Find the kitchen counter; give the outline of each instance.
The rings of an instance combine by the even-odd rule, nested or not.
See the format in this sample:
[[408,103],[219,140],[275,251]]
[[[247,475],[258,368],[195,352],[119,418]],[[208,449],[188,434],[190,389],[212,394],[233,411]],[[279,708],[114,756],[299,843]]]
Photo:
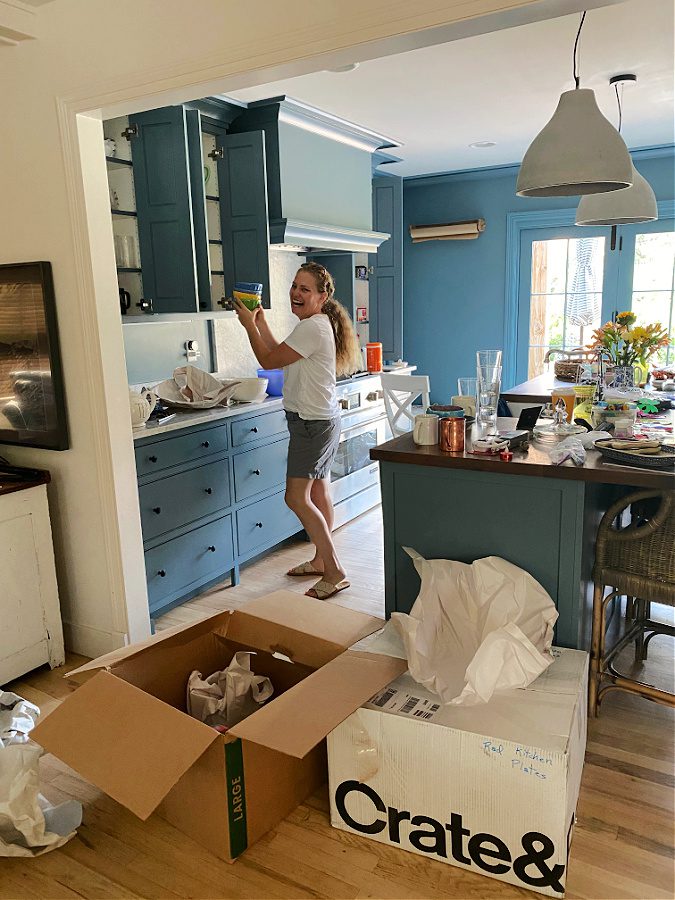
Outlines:
[[[177,414],[164,424],[157,425],[148,423],[144,426],[133,431],[134,441],[198,425],[211,424],[223,419],[236,416],[268,412],[283,408],[283,399],[279,397],[273,397],[267,396],[264,400],[256,403],[234,403],[230,406],[196,410],[191,410],[175,408],[171,410]],[[368,373],[341,380],[337,383],[338,393],[349,387],[368,383],[374,379],[379,379],[382,373]],[[416,366],[406,366],[406,367],[390,370],[392,374],[410,374],[416,370]]]
[[[630,486],[639,488],[675,490],[675,469],[658,470],[613,464],[607,461],[598,451],[590,450],[583,466],[576,466],[570,460],[559,467],[552,463],[546,446],[532,440],[528,451],[515,450],[511,462],[503,462],[498,456],[472,455],[471,435],[467,436],[466,447],[464,453],[451,453],[442,451],[438,446],[417,446],[410,435],[406,434],[372,449],[370,454],[372,459],[398,463],[482,472],[530,477],[549,478]],[[498,429],[504,431],[515,429],[517,419],[513,418],[499,418]]]
[[[468,452],[448,454],[435,447],[417,447],[408,434],[371,449],[371,457],[380,464],[384,533],[385,573],[385,609],[388,617],[395,611],[409,613],[419,590],[419,578],[404,548],[412,548],[428,559],[453,559],[468,563],[489,556],[500,556],[530,573],[548,592],[559,611],[555,642],[562,646],[587,650],[590,639],[593,582],[592,573],[596,533],[603,513],[615,499],[635,489],[675,490],[674,470],[653,470],[607,464],[596,451],[590,451],[585,466],[553,466],[544,447],[531,443],[528,453],[515,451],[512,462],[503,462],[497,457],[473,456]],[[499,419],[501,430],[514,426],[514,419]]]

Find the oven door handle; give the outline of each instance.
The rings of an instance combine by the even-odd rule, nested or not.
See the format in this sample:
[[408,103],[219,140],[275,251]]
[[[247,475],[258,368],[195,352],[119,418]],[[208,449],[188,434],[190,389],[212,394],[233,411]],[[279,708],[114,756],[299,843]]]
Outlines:
[[341,432],[339,442],[341,443],[352,438],[373,430],[377,430],[381,425],[386,423],[387,419],[386,413],[376,419],[373,419],[367,422],[362,422],[347,428]]

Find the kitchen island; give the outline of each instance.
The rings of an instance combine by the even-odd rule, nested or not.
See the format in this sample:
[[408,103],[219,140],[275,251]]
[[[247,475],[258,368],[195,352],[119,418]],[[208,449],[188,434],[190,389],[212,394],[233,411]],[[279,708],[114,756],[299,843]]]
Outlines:
[[[385,607],[387,618],[395,611],[409,612],[419,590],[419,579],[404,547],[411,547],[427,558],[446,558],[469,562],[487,556],[500,556],[528,571],[549,592],[559,612],[555,641],[562,646],[587,650],[590,642],[592,599],[592,570],[596,531],[602,514],[615,499],[633,489],[675,490],[674,470],[654,470],[609,464],[594,450],[589,451],[585,465],[577,467],[570,463],[553,466],[543,445],[531,443],[528,451],[514,451],[513,460],[505,463],[498,457],[471,454],[470,436],[464,453],[445,453],[436,446],[417,447],[408,434],[374,448],[370,457],[380,463],[384,530],[385,574]],[[514,428],[515,419],[498,419],[499,431]]]

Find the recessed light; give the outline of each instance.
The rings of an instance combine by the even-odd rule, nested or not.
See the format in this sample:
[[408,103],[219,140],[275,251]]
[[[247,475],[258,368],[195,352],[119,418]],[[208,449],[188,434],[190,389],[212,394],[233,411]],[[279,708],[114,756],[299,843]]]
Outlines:
[[359,62],[354,62],[345,65],[332,68],[326,71],[337,73],[344,73],[353,71],[359,67]]
[[496,146],[496,142],[490,141],[478,141],[469,144],[468,146],[472,149],[489,149]]

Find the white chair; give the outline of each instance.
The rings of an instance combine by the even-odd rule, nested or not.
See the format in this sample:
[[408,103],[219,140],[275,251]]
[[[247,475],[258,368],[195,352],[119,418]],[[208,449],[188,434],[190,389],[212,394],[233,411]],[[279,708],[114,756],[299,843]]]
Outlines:
[[429,377],[425,375],[393,374],[382,374],[381,381],[386,412],[390,428],[394,437],[410,432],[414,424],[414,419],[419,410],[413,411],[413,403],[421,394],[422,402],[421,412],[425,412],[430,404],[430,386]]

